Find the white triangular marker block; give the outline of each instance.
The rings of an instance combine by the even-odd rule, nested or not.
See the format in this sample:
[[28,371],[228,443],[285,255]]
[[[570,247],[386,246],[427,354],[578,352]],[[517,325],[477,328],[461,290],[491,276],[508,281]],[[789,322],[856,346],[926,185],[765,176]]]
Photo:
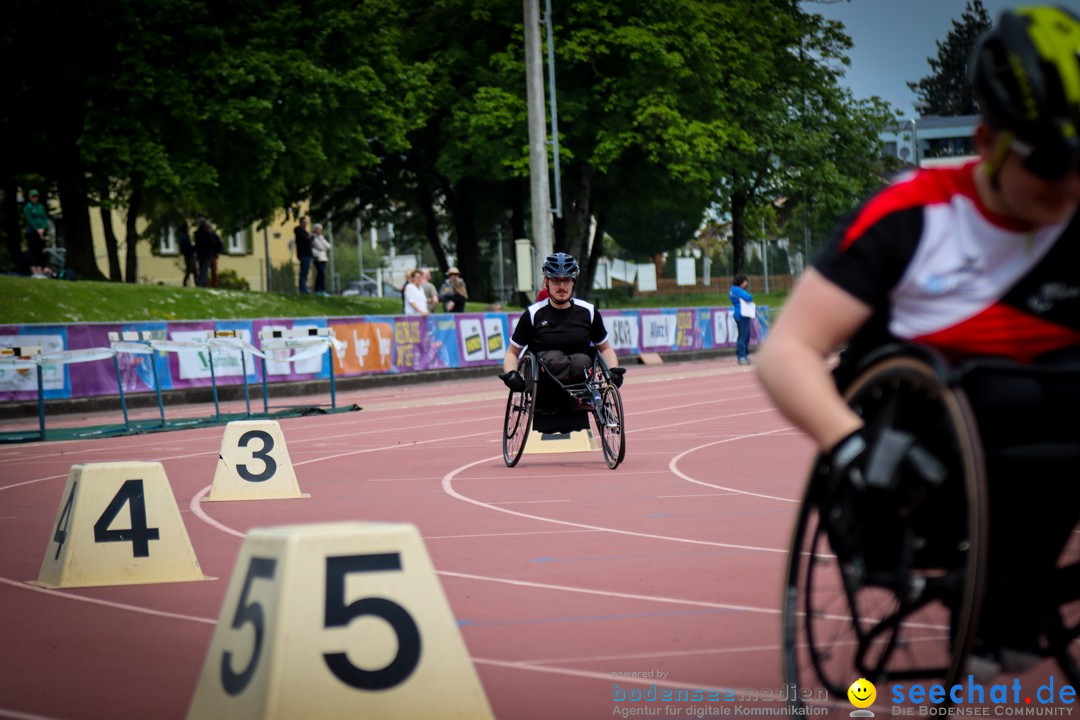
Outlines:
[[565,433],[542,433],[536,430],[531,430],[522,454],[542,454],[572,452],[585,452],[598,450],[599,446],[591,430],[587,429]]
[[210,718],[277,720],[314,717],[320,720],[493,718],[492,712],[449,605],[416,527],[408,524],[368,523],[332,523],[251,530],[245,537],[187,717],[191,720]]
[[171,582],[211,579],[204,576],[197,560],[163,466],[156,462],[117,462],[75,465],[71,468],[37,581],[30,583],[46,587],[80,587]]
[[229,421],[223,435],[211,490],[203,501],[251,500],[305,498],[310,496],[301,492],[282,431],[278,422],[273,420]]

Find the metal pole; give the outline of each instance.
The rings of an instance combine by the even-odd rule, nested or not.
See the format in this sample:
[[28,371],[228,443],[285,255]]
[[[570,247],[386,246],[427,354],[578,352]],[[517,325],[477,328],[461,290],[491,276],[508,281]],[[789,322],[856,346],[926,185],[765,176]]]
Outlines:
[[269,415],[268,402],[267,369],[266,357],[261,358],[262,374],[262,392],[264,407],[264,415]]
[[[358,259],[358,282],[360,282],[360,288],[364,287],[362,284],[364,278],[363,257],[362,228],[361,221],[361,217],[358,211],[356,222],[357,245]],[[357,199],[358,207],[359,205],[359,199]]]
[[551,139],[549,143],[553,149],[554,195],[554,213],[556,217],[562,217],[559,142],[554,66],[554,42],[551,18],[551,0],[545,0],[545,11],[544,20],[547,44],[549,97],[551,120]]
[[503,233],[501,223],[497,231],[498,263],[498,270],[499,286],[498,297],[501,302],[505,302],[504,291],[505,286],[504,273],[503,246]]
[[242,364],[242,368],[244,392],[246,407],[246,415],[249,419],[251,416],[251,408],[247,374],[246,365],[246,353],[243,347],[241,347],[240,352]]
[[916,168],[920,167],[919,148],[917,133],[917,118],[911,118],[912,132],[912,136],[914,148],[913,159],[914,157],[914,163]]
[[158,372],[156,368],[156,352],[151,347],[150,361],[154,383],[161,420],[161,427],[166,427],[166,422],[160,386]]
[[332,216],[328,214],[327,225],[327,239],[330,244],[329,259],[330,289],[331,294],[337,294],[338,290],[336,277],[334,253],[333,243]]
[[40,363],[36,363],[36,370],[38,394],[39,426],[39,430],[40,440],[44,441],[46,437],[45,410],[45,404],[43,380],[43,369]]
[[266,257],[266,292],[272,292],[272,265],[269,248],[269,236],[268,227],[264,227],[264,249]]
[[529,145],[532,223],[534,244],[539,257],[546,257],[552,253],[552,232],[550,218],[547,148],[543,86],[538,0],[524,0],[524,16]]
[[767,243],[765,233],[764,218],[762,217],[761,221],[762,243],[763,268],[764,276],[764,292],[769,293],[769,275],[768,268]]
[[220,411],[217,387],[212,354],[213,352],[212,347],[208,345],[207,348],[209,367],[211,374],[213,399],[215,408],[215,417],[216,421],[220,422]]
[[118,384],[118,389],[120,402],[123,415],[124,425],[125,431],[130,431],[128,416],[125,397],[122,384],[122,380],[117,355],[113,353],[114,368]]

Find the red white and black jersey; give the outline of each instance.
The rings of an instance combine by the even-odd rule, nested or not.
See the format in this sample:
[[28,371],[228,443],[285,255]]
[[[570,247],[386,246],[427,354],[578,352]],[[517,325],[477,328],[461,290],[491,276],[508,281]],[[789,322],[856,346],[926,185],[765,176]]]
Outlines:
[[903,176],[856,211],[829,241],[814,267],[828,279],[875,309],[873,318],[851,344],[867,350],[891,339],[912,341],[931,346],[953,359],[989,355],[1029,362],[1050,351],[1080,344],[1080,213],[1057,225],[1033,229],[990,211],[980,200],[974,182],[974,163],[957,168],[924,170]]
[[572,297],[570,307],[562,310],[555,308],[546,300],[532,304],[523,313],[512,335],[511,343],[518,348],[529,346],[532,351],[558,350],[568,353],[583,353],[588,351],[590,344],[597,345],[607,340],[607,331],[600,313],[592,304]]

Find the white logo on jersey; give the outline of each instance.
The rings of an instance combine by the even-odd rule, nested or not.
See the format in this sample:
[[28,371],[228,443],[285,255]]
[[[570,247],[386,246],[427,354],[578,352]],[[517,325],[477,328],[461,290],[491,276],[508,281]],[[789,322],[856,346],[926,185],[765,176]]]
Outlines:
[[1044,313],[1050,311],[1057,301],[1070,300],[1080,297],[1080,288],[1070,287],[1064,283],[1047,283],[1042,285],[1036,294],[1029,296],[1027,303],[1030,310],[1036,313]]

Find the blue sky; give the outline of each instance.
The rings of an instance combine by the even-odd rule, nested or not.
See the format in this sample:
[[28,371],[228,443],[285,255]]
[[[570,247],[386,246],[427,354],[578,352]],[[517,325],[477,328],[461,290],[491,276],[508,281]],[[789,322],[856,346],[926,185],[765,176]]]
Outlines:
[[[906,81],[916,81],[930,73],[928,58],[937,56],[937,41],[943,41],[952,29],[952,20],[961,18],[967,0],[854,0],[837,2],[829,4],[804,0],[803,9],[843,23],[854,44],[849,54],[852,64],[847,70],[845,81],[858,99],[878,95],[906,115],[915,115],[916,96],[907,88]],[[983,4],[995,23],[1002,10],[1025,4],[1036,4],[1040,2],[1008,2],[1004,0],[983,0]],[[1059,4],[1080,10],[1080,0],[1056,0]]]

